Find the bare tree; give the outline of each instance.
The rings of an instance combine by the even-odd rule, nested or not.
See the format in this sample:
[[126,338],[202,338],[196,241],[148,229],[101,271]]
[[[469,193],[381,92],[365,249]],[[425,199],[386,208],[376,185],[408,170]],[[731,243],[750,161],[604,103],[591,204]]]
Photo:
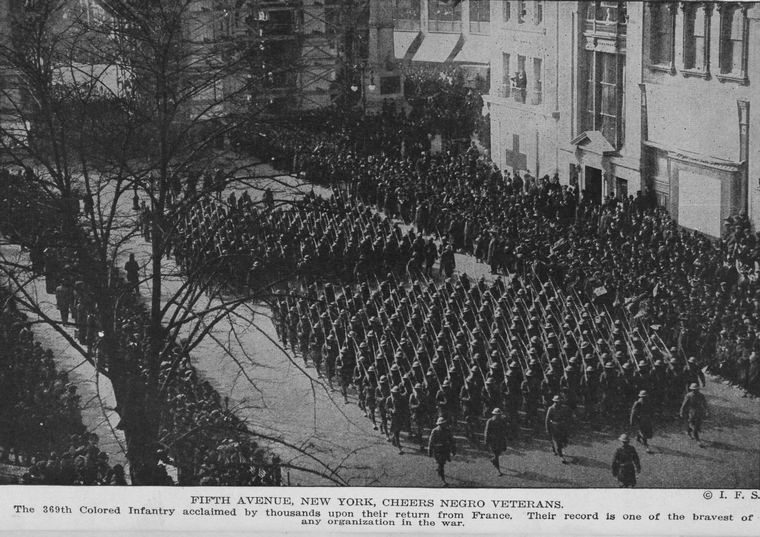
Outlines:
[[[100,335],[96,351],[78,342],[63,324],[45,314],[41,301],[28,287],[38,275],[17,260],[0,259],[0,269],[14,285],[20,304],[51,326],[113,383],[134,484],[156,484],[162,421],[159,411],[178,367],[176,341],[186,354],[214,335],[215,328],[253,300],[268,296],[269,288],[254,289],[244,296],[227,297],[207,276],[214,267],[199,267],[180,273],[167,274],[166,261],[179,222],[198,196],[176,196],[191,171],[212,166],[216,145],[231,131],[260,118],[259,100],[247,98],[261,89],[261,75],[255,68],[259,45],[254,32],[232,40],[222,29],[230,17],[239,17],[246,4],[232,0],[209,2],[194,0],[102,0],[94,11],[69,0],[30,2],[15,14],[16,33],[0,45],[0,63],[17,79],[17,86],[1,88],[7,115],[0,128],[0,144],[13,163],[26,168],[35,202],[51,207],[59,218],[56,232],[24,238],[30,248],[52,247],[65,251],[72,261],[66,270],[88,290]],[[146,200],[151,249],[145,284],[149,288],[147,341],[137,354],[124,343],[125,286],[117,285],[119,260],[140,230],[129,210],[133,192]],[[182,277],[182,284],[170,291],[165,284],[167,277]],[[327,478],[341,482],[335,471],[323,464]],[[218,188],[235,176],[229,173],[217,179]],[[217,339],[224,352],[232,356],[231,348]]]

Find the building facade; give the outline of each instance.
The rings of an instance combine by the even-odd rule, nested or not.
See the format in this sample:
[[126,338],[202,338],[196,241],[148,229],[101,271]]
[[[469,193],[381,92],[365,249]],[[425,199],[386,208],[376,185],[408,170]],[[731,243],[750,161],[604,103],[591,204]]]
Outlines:
[[760,7],[757,3],[679,2],[648,3],[642,13],[645,38],[642,49],[642,88],[647,127],[642,134],[642,171],[661,202],[682,225],[716,237],[720,234],[722,221],[730,215],[746,212],[756,225],[760,221],[760,122]]
[[445,0],[395,0],[394,52],[397,60],[413,65],[441,65],[462,67],[472,85],[487,82],[491,67],[489,50],[496,32],[492,24],[492,14],[497,3],[486,0],[464,0],[459,3]]
[[501,168],[541,176],[557,172],[562,183],[575,182],[585,195],[600,201],[609,195],[621,197],[649,188],[682,226],[718,237],[725,217],[746,212],[754,222],[760,221],[760,145],[749,143],[760,134],[760,121],[750,112],[760,104],[760,7],[755,2],[630,2],[608,1],[577,2],[491,1],[490,67],[492,76],[487,103],[491,119],[491,157]]

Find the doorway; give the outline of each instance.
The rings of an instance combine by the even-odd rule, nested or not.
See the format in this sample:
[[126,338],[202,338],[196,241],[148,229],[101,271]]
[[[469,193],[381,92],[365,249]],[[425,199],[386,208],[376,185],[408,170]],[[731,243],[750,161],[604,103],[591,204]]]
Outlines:
[[586,166],[584,176],[584,199],[588,199],[596,203],[602,203],[602,173],[601,169]]

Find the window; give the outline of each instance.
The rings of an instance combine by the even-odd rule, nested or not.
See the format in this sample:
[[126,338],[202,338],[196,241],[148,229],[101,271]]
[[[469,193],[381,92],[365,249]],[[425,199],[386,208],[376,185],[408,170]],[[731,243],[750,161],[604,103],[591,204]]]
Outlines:
[[534,24],[538,25],[542,24],[543,20],[543,1],[534,1]]
[[527,87],[527,76],[525,71],[526,57],[522,55],[518,55],[517,60],[517,71],[512,80],[513,93],[516,101],[521,103],[525,102]]
[[429,0],[428,5],[429,30],[436,32],[461,32],[461,3],[454,4],[443,0]]
[[396,29],[401,30],[420,30],[420,21],[421,9],[420,0],[395,0],[394,20]]
[[412,20],[419,19],[421,11],[420,0],[395,0],[395,8],[394,17],[397,19],[401,19]]
[[661,3],[649,2],[650,24],[650,52],[649,56],[650,64],[657,66],[661,66],[671,69],[673,66],[673,56],[675,24],[674,9],[674,5],[670,3]]
[[586,3],[586,16],[585,31],[595,34],[625,35],[626,31],[627,13],[626,2],[618,1],[591,1]]
[[542,60],[539,58],[533,58],[533,87],[531,99],[531,104],[536,105],[541,104],[542,100]]
[[469,4],[470,24],[470,32],[474,33],[483,34],[489,33],[490,13],[490,0],[470,0]]
[[503,22],[509,22],[511,18],[511,10],[512,4],[513,2],[509,0],[504,0],[502,6],[502,10]]
[[719,56],[720,74],[745,78],[746,48],[746,39],[747,35],[746,24],[746,5],[726,5],[721,8],[720,41]]
[[581,121],[583,130],[598,130],[616,149],[622,145],[624,129],[623,121],[624,99],[623,87],[625,63],[625,57],[619,54],[590,51],[586,51],[585,65],[586,73],[583,114]]
[[510,86],[511,70],[510,63],[511,59],[510,54],[506,53],[502,53],[503,79],[503,83],[501,97],[510,97]]
[[516,2],[517,14],[517,23],[524,23],[527,16],[527,6],[525,1],[518,1]]
[[709,70],[708,66],[709,50],[708,52],[709,40],[709,16],[704,5],[694,4],[696,5],[684,4],[684,27],[683,29],[684,41],[683,45],[684,49],[684,69],[689,70],[705,72]]

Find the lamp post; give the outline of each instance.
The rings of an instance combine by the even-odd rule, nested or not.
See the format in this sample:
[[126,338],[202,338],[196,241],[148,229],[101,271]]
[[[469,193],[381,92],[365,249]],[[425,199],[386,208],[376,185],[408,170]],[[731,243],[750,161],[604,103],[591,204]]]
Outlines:
[[[366,61],[362,61],[362,63],[354,66],[354,72],[359,71],[359,84],[353,82],[350,87],[351,91],[355,93],[361,89],[361,93],[362,111],[364,115],[366,115],[367,107],[367,90],[372,91],[376,91],[376,86],[374,80],[374,73],[371,67],[369,67]],[[368,85],[366,82],[366,76],[368,69],[370,72],[370,77]]]

